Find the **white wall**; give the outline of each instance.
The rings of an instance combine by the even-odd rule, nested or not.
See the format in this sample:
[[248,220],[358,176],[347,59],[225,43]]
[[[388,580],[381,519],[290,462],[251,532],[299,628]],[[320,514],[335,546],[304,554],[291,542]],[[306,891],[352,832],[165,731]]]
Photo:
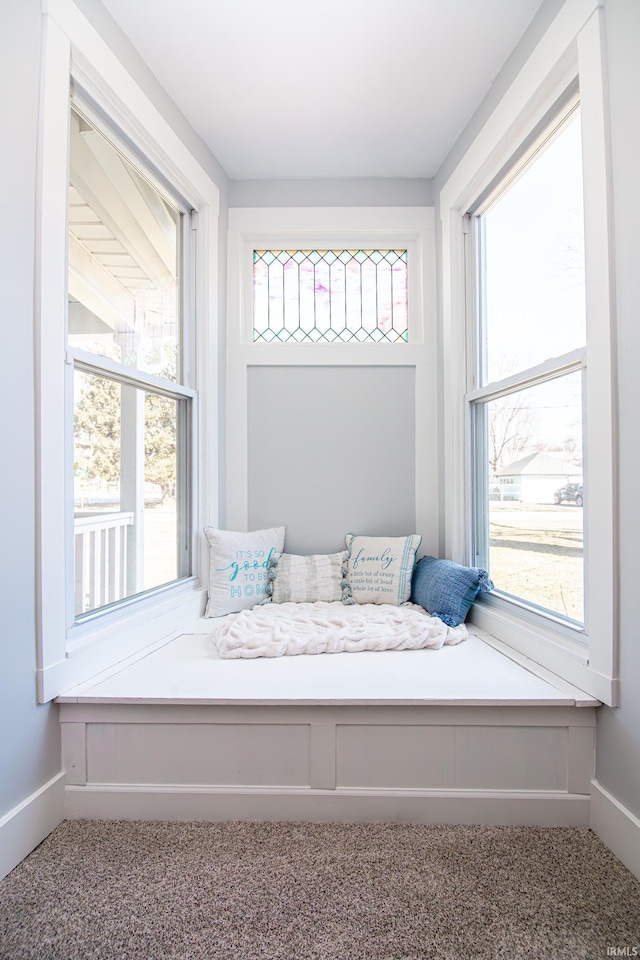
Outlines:
[[34,345],[34,274],[36,199],[35,195],[41,29],[40,0],[3,0],[0,35],[0,124],[3,145],[0,155],[1,204],[0,257],[1,318],[3,367],[0,383],[0,408],[2,412],[0,485],[2,514],[1,564],[0,716],[0,819],[60,771],[60,743],[55,706],[36,706],[35,508]]
[[323,206],[327,207],[432,206],[431,180],[407,178],[402,179],[382,178],[351,178],[347,179],[286,180],[276,181],[255,180],[232,181],[230,185],[230,207],[302,207]]
[[610,103],[613,215],[614,219],[619,425],[619,503],[620,519],[619,550],[620,644],[620,705],[618,709],[601,708],[598,715],[596,761],[596,777],[600,784],[639,819],[640,815],[640,659],[638,589],[640,526],[639,490],[640,482],[640,441],[638,381],[638,366],[640,362],[640,236],[638,232],[638,172],[640,168],[640,112],[638,106],[640,87],[640,3],[636,0],[605,0]]
[[415,369],[411,367],[377,366],[262,366],[249,369],[248,388],[248,517],[251,530],[282,524],[287,526],[285,548],[288,553],[308,554],[336,552],[345,549],[345,533],[403,536],[416,531],[415,460]]

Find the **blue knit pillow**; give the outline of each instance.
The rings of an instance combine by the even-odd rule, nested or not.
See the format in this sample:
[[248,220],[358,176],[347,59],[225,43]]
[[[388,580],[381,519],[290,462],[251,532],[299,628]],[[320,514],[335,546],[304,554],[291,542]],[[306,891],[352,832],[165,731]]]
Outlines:
[[447,560],[440,560],[426,555],[415,566],[412,581],[411,601],[420,605],[432,615],[439,618],[446,624],[453,627],[463,623],[478,593],[493,590],[494,586],[487,571],[481,568],[469,568]]

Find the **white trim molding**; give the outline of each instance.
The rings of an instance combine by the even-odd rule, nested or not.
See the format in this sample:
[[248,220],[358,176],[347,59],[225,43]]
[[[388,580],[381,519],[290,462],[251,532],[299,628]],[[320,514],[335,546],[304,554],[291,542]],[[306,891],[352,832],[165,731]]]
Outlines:
[[591,782],[590,827],[623,864],[640,880],[640,820],[594,778]]
[[65,777],[63,773],[59,773],[5,815],[0,820],[0,880],[4,877],[53,831],[63,819]]
[[339,788],[335,790],[286,787],[215,788],[196,785],[133,785],[94,784],[85,786],[68,785],[65,796],[65,819],[119,819],[223,821],[243,820],[322,822],[396,822],[428,824],[570,826],[588,826],[589,796],[551,791],[413,790]]

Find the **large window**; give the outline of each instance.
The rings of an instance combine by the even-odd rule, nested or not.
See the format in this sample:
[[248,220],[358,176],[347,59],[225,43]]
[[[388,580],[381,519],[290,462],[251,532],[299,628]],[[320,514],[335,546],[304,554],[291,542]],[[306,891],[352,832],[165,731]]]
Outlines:
[[70,150],[67,347],[74,368],[73,399],[74,610],[76,618],[191,574],[189,534],[189,433],[192,393],[186,388],[184,338],[185,225],[190,214],[154,183],[141,162],[132,162],[81,112],[73,107],[70,119]]
[[37,287],[35,336],[37,384],[38,698],[44,702],[158,641],[203,610],[204,593],[198,578],[207,550],[196,531],[205,523],[217,524],[216,348],[219,190],[184,142],[73,3],[48,0],[44,40],[41,124],[39,135]]
[[616,662],[617,620],[615,359],[612,346],[614,314],[608,120],[603,12],[595,0],[554,19],[509,87],[509,92],[485,118],[439,191],[442,232],[442,308],[441,339],[443,470],[442,536],[447,557],[488,567],[497,588],[474,604],[471,621],[499,648],[551,672],[610,705],[617,699]]
[[586,375],[586,319],[582,155],[579,107],[574,105],[554,118],[526,149],[525,159],[507,168],[471,215],[469,241],[476,309],[471,331],[470,399],[473,476],[474,550],[476,563],[489,568],[499,594],[517,599],[532,609],[580,628],[584,623],[584,499],[588,496],[583,449],[583,385]]

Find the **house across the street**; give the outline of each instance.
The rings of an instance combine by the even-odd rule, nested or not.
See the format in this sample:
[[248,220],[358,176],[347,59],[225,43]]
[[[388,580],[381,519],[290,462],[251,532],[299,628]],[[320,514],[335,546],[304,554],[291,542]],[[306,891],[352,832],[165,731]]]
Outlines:
[[582,466],[559,456],[544,452],[536,452],[497,469],[491,485],[491,498],[501,500],[517,500],[527,503],[553,503],[555,492],[566,484],[572,482],[582,482]]

